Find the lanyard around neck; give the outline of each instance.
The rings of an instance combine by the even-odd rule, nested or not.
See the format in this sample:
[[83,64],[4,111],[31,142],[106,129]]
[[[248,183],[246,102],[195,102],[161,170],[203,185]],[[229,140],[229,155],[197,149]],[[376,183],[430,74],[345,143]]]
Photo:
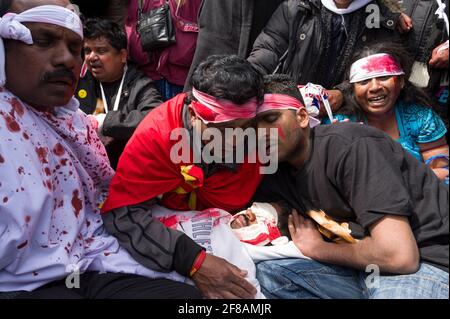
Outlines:
[[[120,99],[122,92],[124,81],[127,71],[127,66],[125,65],[123,74],[119,88],[117,93],[112,111],[117,111],[119,106],[120,100]],[[107,101],[102,84],[103,83],[100,83],[100,87],[105,111],[106,115],[109,111],[109,109]]]

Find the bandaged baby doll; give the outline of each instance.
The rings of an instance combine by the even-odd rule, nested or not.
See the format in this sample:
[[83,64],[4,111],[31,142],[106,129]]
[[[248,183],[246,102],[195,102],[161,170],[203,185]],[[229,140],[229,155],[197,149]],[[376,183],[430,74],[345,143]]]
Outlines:
[[[234,215],[229,221],[229,225],[233,232],[245,246],[255,262],[271,259],[282,258],[306,258],[290,239],[287,230],[287,224],[280,226],[279,219],[280,212],[272,205],[268,203],[261,203],[255,202],[251,207]],[[351,236],[351,231],[347,223],[338,223],[321,211],[310,210],[306,214],[316,223],[319,230],[325,237],[338,243],[341,242],[354,243],[357,241]],[[286,233],[286,237],[281,235]]]

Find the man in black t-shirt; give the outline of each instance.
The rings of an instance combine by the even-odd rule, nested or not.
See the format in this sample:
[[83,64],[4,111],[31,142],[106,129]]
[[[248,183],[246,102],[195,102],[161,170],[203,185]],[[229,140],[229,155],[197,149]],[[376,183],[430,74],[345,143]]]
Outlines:
[[[449,188],[435,176],[428,167],[411,156],[399,144],[381,131],[368,126],[354,123],[342,123],[309,128],[309,118],[305,109],[292,110],[279,104],[289,104],[289,97],[300,99],[295,84],[284,76],[273,76],[266,79],[266,93],[279,94],[283,102],[267,106],[258,116],[258,128],[277,128],[279,132],[278,151],[280,164],[277,174],[266,176],[255,197],[255,201],[283,202],[301,213],[311,209],[324,211],[334,220],[360,226],[362,230],[360,240],[354,244],[338,244],[325,241],[312,221],[293,211],[289,219],[289,229],[293,240],[302,253],[314,260],[292,259],[267,261],[258,264],[258,278],[267,297],[280,298],[313,297],[361,297],[356,294],[346,294],[349,286],[359,285],[363,296],[373,298],[448,298],[449,240]],[[359,270],[341,275],[342,266]],[[333,282],[326,282],[330,277],[334,276]]]

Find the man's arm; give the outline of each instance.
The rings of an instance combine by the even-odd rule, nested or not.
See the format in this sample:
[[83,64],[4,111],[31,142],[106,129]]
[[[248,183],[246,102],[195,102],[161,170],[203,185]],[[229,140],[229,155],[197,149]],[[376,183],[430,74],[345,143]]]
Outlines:
[[419,144],[420,149],[424,162],[427,162],[428,159],[431,159],[436,156],[443,156],[441,155],[447,156],[447,159],[440,157],[433,160],[429,163],[429,166],[441,180],[444,180],[449,174],[448,168],[449,162],[448,158],[449,154],[449,147],[446,140],[445,136],[436,141],[428,143],[423,143]]
[[[152,219],[152,207],[155,201],[149,201],[141,204],[115,209],[102,215],[104,224],[108,232],[116,237],[121,245],[140,263],[146,267],[154,270],[166,272],[174,270],[184,276],[189,277],[195,261],[203,248],[182,232],[167,227],[157,220]],[[256,290],[245,278],[247,273],[221,258],[208,254],[200,267],[191,278],[205,297],[210,298],[254,298]]]
[[293,215],[290,229],[294,226],[296,241],[305,255],[319,260],[353,267],[359,269],[363,269],[370,264],[377,264],[382,272],[390,272],[402,274],[415,272],[419,261],[419,255],[416,241],[413,235],[409,221],[414,211],[408,187],[404,180],[402,168],[407,166],[409,157],[401,145],[384,134],[380,134],[372,129],[366,129],[356,124],[341,124],[348,129],[366,131],[367,136],[356,139],[350,143],[340,136],[336,136],[323,155],[334,154],[332,159],[328,158],[326,163],[325,172],[340,194],[355,214],[356,222],[369,232],[369,236],[355,244],[337,244],[324,242],[322,238],[311,221],[299,218],[296,223]]
[[374,264],[379,267],[381,272],[385,272],[399,274],[407,274],[416,272],[419,264],[419,252],[415,239],[408,221],[405,217],[389,215],[384,217],[369,227],[370,235],[354,244],[337,244],[324,241],[316,226],[311,220],[304,218],[293,211],[289,223],[289,229],[294,242],[303,254],[313,259],[323,262],[347,266],[361,270],[365,270],[368,265]]
[[258,70],[264,74],[270,74],[275,71],[280,59],[288,48],[289,42],[289,19],[294,18],[289,15],[288,3],[284,1],[277,9],[269,20],[266,26],[255,41],[252,51],[248,59]]
[[167,227],[159,221],[152,218],[152,212],[153,200],[139,205],[128,206],[115,209],[102,215],[104,225],[108,232],[117,238],[121,246],[125,248],[137,261],[146,267],[158,271],[169,272],[174,270],[183,275],[188,277],[195,259],[202,249],[201,247],[185,234],[179,231]]

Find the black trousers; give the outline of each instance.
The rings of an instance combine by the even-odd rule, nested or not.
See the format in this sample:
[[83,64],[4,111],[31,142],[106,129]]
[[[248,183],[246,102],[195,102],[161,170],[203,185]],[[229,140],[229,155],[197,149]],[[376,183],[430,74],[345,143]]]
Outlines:
[[[80,275],[80,288],[74,288],[70,289],[66,287],[66,280],[61,280],[50,283],[31,292],[24,291],[12,293],[5,293],[4,298],[23,299],[106,299],[110,298],[121,299],[197,299],[202,298],[201,294],[194,286],[166,279],[150,279],[142,276],[117,273],[104,273],[91,272]],[[2,297],[2,293],[0,293],[0,300]]]

